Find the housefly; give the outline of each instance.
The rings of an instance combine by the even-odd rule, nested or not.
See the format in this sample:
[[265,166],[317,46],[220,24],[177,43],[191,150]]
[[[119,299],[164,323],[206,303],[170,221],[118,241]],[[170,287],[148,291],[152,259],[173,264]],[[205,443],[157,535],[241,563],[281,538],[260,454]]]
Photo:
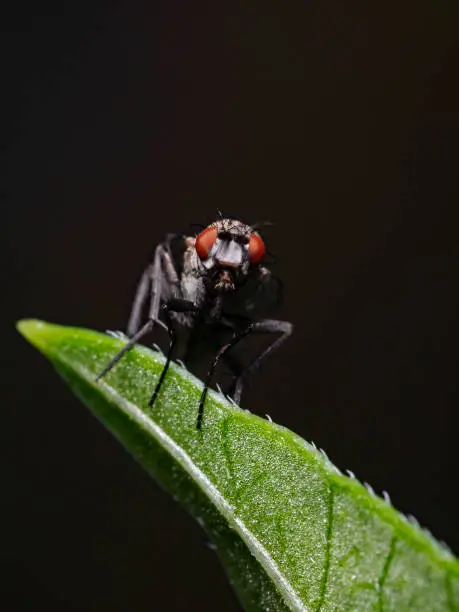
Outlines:
[[[214,349],[214,357],[206,377],[198,408],[196,427],[200,429],[202,424],[206,397],[214,371],[221,359],[226,363],[232,375],[232,383],[227,394],[238,404],[245,381],[268,355],[278,348],[293,330],[290,322],[267,318],[280,302],[281,284],[264,264],[266,249],[262,238],[256,230],[257,225],[251,226],[233,218],[221,218],[204,229],[195,237],[170,234],[156,247],[152,263],[145,269],[139,282],[127,328],[128,342],[98,375],[97,380],[104,376],[131,347],[158,324],[167,330],[169,337],[169,348],[164,367],[148,405],[153,405],[160,391],[177,344],[178,328],[188,331],[183,360],[188,364],[195,360],[204,345]],[[242,365],[230,352],[248,334],[273,334],[277,337],[248,364]],[[144,323],[142,313],[148,306],[148,314]]]

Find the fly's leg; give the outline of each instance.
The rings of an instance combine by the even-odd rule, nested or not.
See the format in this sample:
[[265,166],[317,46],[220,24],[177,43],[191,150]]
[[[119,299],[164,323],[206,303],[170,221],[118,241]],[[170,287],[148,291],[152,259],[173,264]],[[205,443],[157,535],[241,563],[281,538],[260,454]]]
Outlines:
[[149,402],[149,406],[152,407],[155,402],[167,373],[173,354],[176,345],[177,335],[170,314],[172,312],[195,312],[197,309],[196,305],[192,302],[187,300],[177,298],[173,298],[162,305],[161,309],[166,320],[169,337],[169,349],[166,357],[166,361],[153,394]]
[[138,341],[152,329],[154,324],[154,320],[149,320],[122,348],[109,362],[97,376],[95,380],[98,381],[108,373],[122,357],[125,353],[131,349]]
[[239,359],[235,359],[233,353],[227,353],[223,359],[227,366],[230,372],[232,382],[226,388],[224,395],[228,398],[233,399],[234,388],[235,382],[244,371],[244,367]]
[[[96,382],[107,374],[122,357],[128,351],[144,336],[152,330],[156,322],[168,331],[168,327],[159,319],[159,312],[161,300],[164,295],[174,295],[178,290],[178,279],[168,247],[161,244],[156,248],[153,263],[148,266],[143,273],[137,289],[127,329],[130,339],[110,361],[96,378]],[[147,322],[140,328],[140,322],[142,309],[148,297],[148,291],[151,287],[149,314]]]
[[225,356],[226,353],[238,343],[253,330],[253,323],[251,323],[243,329],[235,332],[230,342],[220,348],[215,357],[208,372],[204,385],[199,404],[197,420],[196,425],[197,429],[201,429],[204,410],[204,406],[208,391],[212,378],[214,372],[221,358]]
[[170,249],[170,241],[177,236],[174,234],[168,234],[164,242],[156,247],[153,263],[148,266],[143,273],[138,285],[127,328],[127,335],[130,337],[134,336],[140,327],[142,309],[148,296],[149,288],[151,291],[151,299],[149,313],[149,319],[158,319],[161,298],[168,297],[179,297],[179,280]]
[[127,337],[133,338],[140,327],[142,309],[146,301],[148,292],[152,284],[154,265],[150,264],[144,271],[138,285],[132,307],[127,328]]
[[258,368],[263,360],[280,346],[291,334],[293,330],[293,326],[290,322],[270,319],[267,319],[253,323],[252,331],[258,333],[269,333],[282,334],[278,338],[273,341],[268,347],[255,358],[251,364],[246,367],[243,371],[235,380],[232,386],[232,393],[229,394],[238,405],[240,400],[244,383],[247,378]]
[[154,392],[148,404],[151,408],[152,407],[158,395],[168,370],[176,344],[177,336],[173,323],[171,319],[169,310],[168,303],[165,303],[161,308],[162,311],[166,320],[168,334],[169,336],[169,349],[166,357],[166,361],[157,384],[155,388]]

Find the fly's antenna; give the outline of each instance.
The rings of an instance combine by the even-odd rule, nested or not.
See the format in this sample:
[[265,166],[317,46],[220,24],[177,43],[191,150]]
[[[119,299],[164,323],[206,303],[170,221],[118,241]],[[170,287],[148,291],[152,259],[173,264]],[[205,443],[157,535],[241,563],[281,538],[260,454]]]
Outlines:
[[252,229],[254,229],[256,230],[261,227],[271,226],[275,226],[275,223],[271,221],[258,221],[253,224],[252,225]]
[[276,264],[277,262],[277,258],[275,254],[271,251],[270,250],[266,250],[265,257],[263,261],[265,265],[269,265]]

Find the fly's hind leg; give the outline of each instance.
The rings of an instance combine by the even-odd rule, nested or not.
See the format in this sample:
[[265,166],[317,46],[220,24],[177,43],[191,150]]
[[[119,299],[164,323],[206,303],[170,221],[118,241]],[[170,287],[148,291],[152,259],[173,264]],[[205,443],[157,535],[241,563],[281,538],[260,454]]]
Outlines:
[[[99,380],[108,373],[121,358],[128,351],[144,336],[152,331],[156,322],[169,332],[169,328],[159,318],[161,301],[179,293],[179,280],[172,259],[167,238],[165,243],[158,245],[155,251],[153,263],[148,266],[143,273],[137,288],[127,328],[129,340],[122,348],[109,362],[95,380]],[[148,320],[144,325],[140,326],[142,310],[148,298],[150,291],[150,302]]]
[[204,385],[200,400],[196,425],[197,429],[201,429],[204,410],[204,406],[208,391],[209,386],[210,386],[213,374],[221,358],[225,357],[226,353],[237,344],[253,330],[253,323],[250,323],[243,328],[234,332],[233,336],[229,343],[226,344],[220,348],[215,356],[207,375]]
[[260,365],[263,360],[274,351],[279,348],[282,343],[290,336],[293,330],[293,326],[290,322],[271,319],[266,319],[254,323],[252,330],[255,333],[259,333],[280,334],[280,336],[276,339],[249,364],[235,379],[231,388],[230,394],[235,402],[239,404],[244,384],[246,380]]
[[230,371],[230,373],[232,380],[228,387],[227,387],[225,395],[234,400],[234,396],[235,386],[236,382],[242,374],[244,370],[244,366],[239,359],[236,359],[232,353],[227,353],[224,357],[224,361]]

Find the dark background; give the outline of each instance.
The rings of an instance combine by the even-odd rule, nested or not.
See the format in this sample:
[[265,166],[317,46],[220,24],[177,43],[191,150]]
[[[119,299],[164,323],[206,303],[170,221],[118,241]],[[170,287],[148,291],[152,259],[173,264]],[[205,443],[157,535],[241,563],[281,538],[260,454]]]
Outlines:
[[351,469],[378,491],[387,488],[396,507],[411,514],[459,553],[457,415],[457,273],[454,260],[457,244],[459,103],[457,70],[459,55],[458,3],[437,1],[373,2],[162,2],[35,3],[32,9],[23,4],[3,18],[3,94],[8,171],[3,211],[2,338],[4,489],[7,499],[1,573],[7,610],[75,610],[238,610],[238,605],[200,527],[157,487],[56,377],[49,364],[14,331],[14,321],[25,316],[98,329],[124,329],[139,273],[166,232],[185,230],[191,222],[213,222],[218,209],[250,222],[268,218],[277,224],[263,233],[277,260],[274,270],[285,282],[285,300],[279,316],[294,322],[296,332],[253,381],[242,402],[255,413],[266,414],[324,448],[339,467]]

